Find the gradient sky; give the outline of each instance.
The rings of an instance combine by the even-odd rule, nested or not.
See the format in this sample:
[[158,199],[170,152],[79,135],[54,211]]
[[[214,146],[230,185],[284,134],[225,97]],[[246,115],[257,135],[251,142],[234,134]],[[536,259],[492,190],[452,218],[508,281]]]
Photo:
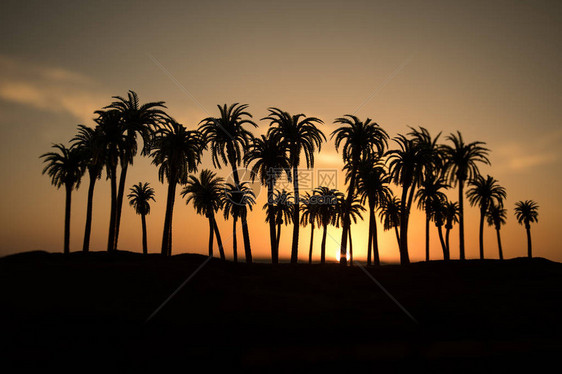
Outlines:
[[[195,128],[201,119],[217,113],[216,103],[247,102],[255,118],[263,118],[269,105],[320,117],[327,123],[321,128],[327,135],[336,128],[333,119],[349,112],[374,119],[392,136],[408,131],[408,126],[424,126],[434,133],[461,130],[466,141],[481,140],[491,149],[491,167],[482,167],[482,174],[492,174],[507,190],[508,223],[502,230],[505,257],[526,256],[526,233],[513,216],[514,201],[532,199],[540,205],[539,224],[533,226],[534,255],[562,261],[558,239],[561,207],[562,117],[562,7],[559,1],[389,1],[200,1],[150,2],[78,1],[2,1],[0,8],[0,121],[1,131],[0,164],[0,255],[35,249],[58,251],[62,248],[65,192],[56,190],[42,171],[39,155],[48,151],[51,144],[70,140],[78,123],[92,125],[93,111],[110,103],[112,95],[125,95],[128,89],[136,90],[143,102],[165,100],[172,116],[190,128]],[[178,198],[175,207],[173,252],[207,252],[208,222]],[[160,251],[166,189],[157,179],[157,170],[147,158],[137,157],[127,177],[127,187],[144,180],[155,187],[157,200],[148,219],[149,251]],[[96,187],[91,248],[105,250],[109,211],[109,186],[104,177]],[[268,230],[261,207],[266,200],[263,192],[248,220],[255,256],[269,255]],[[119,249],[139,251],[141,247],[141,224],[133,209],[124,204]],[[73,197],[71,250],[81,249],[85,216],[87,179]],[[415,210],[410,230],[412,260],[424,259],[424,215]],[[466,207],[467,257],[477,258],[478,209]],[[341,158],[329,142],[317,157],[317,167],[341,169]],[[393,232],[380,234],[381,260],[397,261],[398,251]],[[365,258],[367,221],[352,227],[356,258]],[[494,229],[485,228],[486,257],[498,258]],[[231,255],[231,223],[218,219],[227,255]],[[301,229],[300,258],[307,258],[310,227]],[[284,228],[280,256],[289,256],[290,228]],[[432,259],[442,257],[436,230],[432,228]],[[458,258],[458,230],[451,232],[452,256]],[[328,258],[334,259],[337,242],[328,238]],[[331,227],[328,234],[338,240],[341,232]],[[261,122],[256,134],[267,131],[267,123]],[[212,166],[207,152],[202,168]],[[318,231],[316,252],[322,238]],[[219,173],[228,177],[229,167]],[[456,189],[448,194],[456,200]]]

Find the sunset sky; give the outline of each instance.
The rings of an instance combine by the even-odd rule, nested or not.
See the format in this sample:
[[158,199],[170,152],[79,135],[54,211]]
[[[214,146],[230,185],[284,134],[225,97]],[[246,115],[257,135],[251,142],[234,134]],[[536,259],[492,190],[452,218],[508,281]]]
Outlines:
[[[92,126],[93,111],[110,103],[112,95],[126,95],[128,89],[136,91],[142,102],[164,100],[171,116],[193,130],[204,117],[218,114],[217,104],[245,102],[260,125],[255,134],[267,132],[268,124],[260,120],[271,106],[324,119],[322,130],[327,136],[336,128],[332,120],[347,113],[372,118],[392,136],[409,131],[408,126],[425,126],[434,135],[442,131],[442,138],[459,129],[467,142],[479,140],[488,144],[492,166],[483,166],[480,172],[494,176],[507,190],[508,223],[501,231],[506,258],[526,256],[526,230],[516,222],[512,209],[517,200],[534,199],[539,205],[539,223],[532,226],[534,255],[562,262],[559,240],[562,203],[562,73],[562,4],[557,1],[464,1],[460,2],[440,1],[220,1],[126,2],[104,1],[3,1],[0,5],[0,123],[2,131],[0,153],[0,255],[31,250],[61,251],[63,242],[64,192],[51,186],[49,178],[40,174],[43,166],[39,156],[50,150],[51,144],[69,141],[79,123]],[[157,192],[148,221],[149,252],[160,252],[167,189],[157,180],[157,170],[149,158],[137,157],[127,176],[127,189],[140,181],[149,182]],[[177,196],[174,214],[173,253],[207,252],[208,222]],[[106,249],[109,212],[109,185],[104,176],[96,185],[91,249]],[[269,238],[263,210],[266,194],[263,190],[248,221],[255,257],[269,257]],[[141,251],[141,218],[124,202],[119,249]],[[85,218],[87,176],[72,199],[71,250],[81,250]],[[424,259],[424,215],[416,208],[410,228],[410,255],[414,262]],[[465,202],[466,257],[478,257],[478,210]],[[344,189],[341,157],[329,141],[316,156],[317,169],[337,169],[339,188]],[[393,232],[383,232],[379,221],[379,238],[382,262],[397,262],[399,253]],[[352,227],[356,259],[366,258],[367,217],[365,221]],[[494,228],[485,227],[485,257],[498,258]],[[232,225],[219,217],[219,226],[228,256],[232,256]],[[329,227],[328,258],[333,261],[341,231]],[[292,228],[283,226],[280,256],[289,257]],[[306,259],[311,229],[301,227],[300,258]],[[432,225],[432,259],[442,259],[436,228]],[[451,256],[458,259],[458,230],[451,232]],[[213,168],[208,151],[200,168]],[[317,231],[315,257],[319,256],[321,234]],[[229,176],[230,167],[218,171],[223,178]],[[456,201],[456,188],[447,193]],[[238,250],[244,252],[240,232]]]

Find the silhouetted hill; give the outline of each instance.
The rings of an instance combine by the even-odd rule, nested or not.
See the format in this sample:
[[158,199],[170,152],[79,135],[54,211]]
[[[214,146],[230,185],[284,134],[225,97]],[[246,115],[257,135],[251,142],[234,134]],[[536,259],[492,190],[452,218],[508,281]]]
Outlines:
[[30,252],[0,258],[0,318],[2,360],[23,366],[68,368],[74,370],[99,368],[122,369],[127,371],[172,367],[188,370],[202,364],[212,367],[244,368],[257,371],[269,370],[344,369],[366,368],[467,370],[495,366],[521,368],[523,364],[540,365],[555,359],[561,353],[562,264],[542,259],[526,259],[416,263],[406,266],[391,265],[367,269],[418,322],[413,322],[359,267],[343,268],[336,264],[318,265],[280,265],[223,263],[216,259],[210,261],[146,324],[146,319],[191,274],[207,259],[203,255],[184,254],[167,258],[121,251],[113,254],[103,252],[62,254]]

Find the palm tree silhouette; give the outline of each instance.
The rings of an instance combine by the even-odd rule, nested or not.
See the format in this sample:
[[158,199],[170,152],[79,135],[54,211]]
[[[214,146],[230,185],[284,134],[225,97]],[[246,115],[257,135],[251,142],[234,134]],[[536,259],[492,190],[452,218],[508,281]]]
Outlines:
[[313,191],[313,195],[307,192],[300,208],[302,212],[301,220],[300,223],[306,227],[309,223],[311,226],[311,233],[309,249],[309,264],[313,263],[312,262],[314,231],[315,227],[319,224],[320,219],[319,214],[319,203],[317,202]]
[[[361,199],[361,204],[368,203],[369,209],[369,227],[367,257],[367,265],[371,265],[371,253],[373,253],[374,264],[378,266],[380,262],[377,233],[377,226],[375,214],[376,209],[380,208],[390,195],[391,191],[388,185],[392,181],[383,164],[377,164],[374,158],[368,157],[360,161],[357,168],[357,191]],[[349,172],[346,177],[349,179]]]
[[467,144],[464,143],[461,133],[457,130],[457,134],[451,134],[446,138],[454,144],[451,146],[447,145],[444,147],[445,157],[445,167],[447,171],[449,182],[455,187],[458,183],[459,193],[459,252],[461,261],[465,259],[464,226],[464,196],[463,191],[466,182],[470,182],[479,175],[477,163],[482,163],[491,165],[487,157],[489,150],[482,146],[486,143],[478,141]]
[[506,198],[506,193],[505,188],[501,187],[494,178],[488,175],[485,179],[479,175],[469,183],[470,188],[467,192],[467,196],[471,206],[479,206],[480,210],[479,239],[480,259],[484,259],[483,230],[485,216],[491,204],[502,205],[503,200]]
[[247,216],[248,208],[251,212],[253,206],[255,203],[255,195],[249,186],[247,182],[242,182],[239,187],[234,184],[228,183],[224,186],[223,196],[224,210],[224,218],[227,219],[232,216],[233,220],[233,256],[234,262],[237,262],[237,246],[236,227],[236,223],[239,218],[245,219]]
[[47,174],[51,179],[51,183],[58,189],[64,185],[66,194],[65,207],[64,245],[64,254],[68,255],[70,251],[69,243],[70,233],[71,201],[71,195],[73,190],[78,188],[80,184],[81,178],[84,172],[84,166],[83,159],[78,148],[73,146],[67,147],[62,144],[53,144],[54,151],[46,153],[40,156],[46,165],[41,174]]
[[425,253],[426,261],[430,261],[430,246],[429,242],[430,236],[429,225],[433,215],[438,214],[433,218],[438,218],[435,222],[441,224],[437,226],[440,234],[440,239],[442,239],[441,229],[442,223],[440,207],[441,203],[447,199],[446,195],[440,190],[448,188],[448,187],[444,180],[432,173],[428,172],[424,176],[419,188],[415,196],[418,202],[418,208],[424,210],[426,215],[425,228]]
[[390,194],[385,202],[380,207],[379,215],[382,221],[383,225],[383,229],[386,231],[390,230],[394,228],[398,246],[400,249],[400,233],[399,235],[400,220],[402,215],[401,212],[401,208],[402,204],[399,198],[394,196]]
[[121,170],[118,189],[115,216],[115,221],[113,250],[117,248],[120,224],[121,213],[125,187],[128,165],[133,163],[133,159],[137,152],[137,135],[141,137],[143,141],[142,155],[148,155],[151,138],[156,126],[166,121],[169,117],[161,108],[166,108],[163,101],[146,103],[141,105],[137,94],[133,91],[129,89],[127,99],[120,96],[113,96],[114,102],[104,108],[114,110],[120,113],[121,119],[122,131],[126,138],[126,146],[120,156]]
[[[356,224],[359,219],[363,220],[361,212],[364,212],[366,210],[361,202],[361,200],[359,197],[355,197],[352,199],[350,204],[348,204],[348,198],[342,195],[337,204],[336,226],[339,227],[339,225],[344,226],[346,219]],[[348,229],[349,247],[349,251],[350,265],[353,265],[353,252],[351,230],[351,226],[350,224]],[[340,262],[342,254],[340,251]],[[347,250],[345,255],[347,258]]]
[[516,201],[515,214],[519,224],[524,224],[527,233],[528,253],[528,257],[532,259],[532,247],[530,227],[530,223],[538,222],[538,210],[539,206],[532,200]]
[[103,159],[105,166],[108,180],[110,178],[110,213],[107,250],[112,251],[116,248],[114,247],[115,239],[115,226],[117,198],[117,167],[120,159],[127,148],[127,140],[123,133],[121,115],[117,110],[101,110],[94,113],[98,116],[93,120],[97,123],[96,130],[98,132],[97,143],[99,153]]
[[314,168],[314,153],[317,147],[320,152],[322,141],[326,139],[324,135],[316,126],[318,124],[323,124],[323,121],[314,117],[308,117],[303,114],[292,115],[277,108],[268,108],[269,115],[262,120],[270,120],[269,135],[278,138],[288,154],[289,162],[293,171],[292,179],[294,191],[294,208],[292,212],[293,232],[291,251],[291,263],[298,263],[298,248],[299,228],[300,224],[299,215],[300,211],[299,207],[300,201],[298,179],[298,168],[300,164],[301,157],[301,153],[304,154],[307,168]]
[[292,194],[283,189],[283,191],[275,190],[273,194],[273,198],[271,203],[266,203],[263,207],[266,211],[266,222],[270,224],[270,220],[273,216],[274,221],[277,226],[276,241],[275,246],[278,251],[280,241],[281,227],[282,224],[288,225],[292,223],[294,206],[293,201]]
[[205,146],[202,140],[201,134],[197,131],[189,131],[182,125],[170,119],[166,124],[155,132],[150,154],[153,159],[152,163],[159,166],[158,175],[160,182],[164,183],[165,178],[168,183],[168,187],[166,207],[161,253],[165,256],[170,256],[172,249],[172,230],[173,208],[175,200],[176,190],[177,183],[186,183],[188,178],[188,173],[196,171],[198,165],[201,161],[201,154]]
[[318,222],[323,226],[323,233],[321,245],[321,263],[324,264],[326,256],[326,241],[328,225],[337,225],[337,215],[339,206],[344,197],[343,193],[325,186],[320,186],[314,190],[314,196],[316,197],[318,204]]
[[78,133],[71,141],[74,147],[77,147],[88,171],[89,181],[87,200],[86,222],[85,227],[83,245],[82,249],[84,253],[89,251],[92,220],[93,206],[93,200],[95,183],[101,176],[104,164],[104,156],[100,151],[100,132],[92,128],[82,125],[78,125]]
[[[251,180],[254,181],[256,176],[258,176],[261,184],[267,186],[268,204],[272,205],[274,200],[274,187],[276,182],[285,171],[290,182],[291,178],[290,169],[290,164],[283,147],[278,138],[270,134],[266,136],[263,135],[259,138],[254,138],[244,156],[245,165],[247,166],[253,163],[251,170]],[[269,222],[270,230],[271,256],[273,264],[277,264],[279,252],[277,246],[276,234],[275,209],[268,209],[268,217],[267,222]]]
[[145,183],[139,182],[139,183],[130,188],[130,193],[126,196],[128,197],[130,206],[134,207],[136,213],[141,216],[142,232],[142,236],[143,254],[145,255],[148,253],[147,248],[147,236],[146,219],[146,215],[150,214],[150,200],[155,201],[154,196],[155,193],[153,188],[149,186],[149,183]]
[[186,185],[181,192],[181,196],[186,198],[186,205],[192,202],[197,214],[204,215],[209,221],[209,256],[213,256],[213,233],[216,234],[217,242],[219,249],[219,253],[221,260],[225,260],[225,255],[219,230],[215,218],[215,213],[223,207],[224,199],[223,190],[224,192],[223,178],[217,177],[215,173],[207,169],[202,169],[199,179],[191,174],[188,178]]
[[494,226],[496,230],[498,244],[499,256],[500,260],[503,260],[503,254],[501,240],[500,232],[501,226],[506,223],[507,215],[507,209],[503,208],[503,206],[499,204],[492,203],[489,208],[486,215],[487,219],[488,226]]
[[[225,103],[222,107],[218,105],[220,116],[219,118],[208,117],[201,121],[200,130],[206,143],[210,145],[211,150],[213,165],[219,168],[221,167],[221,162],[226,165],[230,164],[232,168],[234,182],[238,188],[241,184],[237,168],[243,158],[243,153],[250,145],[254,135],[243,127],[247,124],[256,127],[258,126],[251,120],[252,116],[247,110],[248,104],[235,103],[228,107]],[[246,217],[242,217],[241,221],[243,233],[246,262],[251,264],[252,260],[251,247]]]
[[343,210],[342,222],[343,228],[341,243],[340,264],[345,265],[347,261],[346,255],[347,251],[347,238],[349,234],[350,226],[350,219],[347,213],[351,211],[351,207],[355,196],[355,192],[358,167],[361,159],[381,157],[387,145],[388,134],[376,123],[372,122],[368,117],[364,123],[357,117],[353,115],[345,115],[344,117],[338,118],[333,123],[344,125],[331,133],[331,138],[335,138],[336,151],[342,146],[342,155],[344,162],[347,166],[349,175],[349,184],[345,203],[348,207]]
[[445,224],[446,232],[446,243],[447,251],[450,257],[450,243],[449,239],[450,231],[453,227],[454,224],[459,222],[459,206],[457,202],[452,202],[447,200],[444,204],[444,214],[446,222]]
[[[443,252],[443,257],[445,261],[450,260],[450,254],[447,247],[443,237],[442,228],[445,221],[445,207],[444,202],[446,201],[446,197],[445,199],[432,199],[428,201],[429,205],[429,208],[426,208],[426,212],[429,212],[430,219],[434,221],[435,225],[437,228],[439,237]],[[426,258],[428,257],[426,253]]]

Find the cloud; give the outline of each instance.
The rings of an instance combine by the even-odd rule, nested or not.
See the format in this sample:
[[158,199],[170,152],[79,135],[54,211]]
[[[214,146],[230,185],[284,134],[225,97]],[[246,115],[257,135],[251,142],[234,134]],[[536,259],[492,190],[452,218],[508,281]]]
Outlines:
[[524,142],[512,142],[506,143],[497,148],[497,154],[501,165],[513,171],[522,171],[554,163],[560,159],[560,149],[559,144],[562,137],[562,131],[555,130],[535,140]]
[[0,100],[21,104],[37,109],[57,113],[66,113],[71,115],[81,122],[89,122],[93,116],[93,112],[108,103],[109,95],[102,93],[96,83],[88,77],[81,74],[56,67],[47,67],[20,61],[16,59],[0,55]]

